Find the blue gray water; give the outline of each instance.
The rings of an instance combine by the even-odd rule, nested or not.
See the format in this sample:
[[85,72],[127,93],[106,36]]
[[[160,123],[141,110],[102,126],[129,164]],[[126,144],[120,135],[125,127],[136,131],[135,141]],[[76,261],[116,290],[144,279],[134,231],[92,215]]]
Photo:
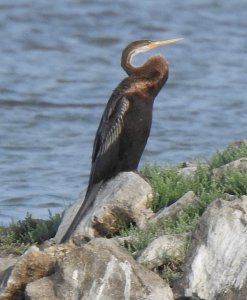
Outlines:
[[155,101],[152,131],[142,161],[161,164],[175,163],[189,160],[196,157],[208,157],[217,149],[223,149],[230,141],[247,138],[247,75],[247,34],[247,2],[243,0],[173,1],[122,0],[118,1],[61,0],[57,1],[0,0],[0,171],[0,223],[6,223],[23,218],[28,210],[36,218],[48,217],[48,208],[53,212],[62,211],[86,186],[89,171],[93,139],[104,107],[112,91],[125,75],[119,64],[121,51],[130,41],[145,38],[155,40],[181,37],[185,38],[182,42],[158,49],[168,58],[170,65],[170,79]]

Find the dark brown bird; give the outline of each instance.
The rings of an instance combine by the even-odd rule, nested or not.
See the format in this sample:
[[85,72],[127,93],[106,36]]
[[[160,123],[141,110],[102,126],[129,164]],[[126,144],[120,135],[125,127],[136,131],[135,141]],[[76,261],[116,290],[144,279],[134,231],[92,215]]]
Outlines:
[[102,184],[119,173],[119,172],[136,170],[148,138],[150,131],[152,119],[152,110],[154,99],[168,79],[168,63],[164,57],[160,55],[153,56],[146,61],[142,66],[136,67],[131,64],[132,58],[137,54],[141,52],[145,52],[156,47],[176,42],[181,39],[172,39],[168,40],[155,42],[147,40],[141,40],[133,42],[126,47],[122,53],[121,66],[129,76],[122,81],[114,91],[107,104],[95,137],[92,156],[92,165],[90,177],[85,199],[82,205],[63,238],[62,242],[67,240],[71,235],[78,225],[86,212],[91,207]]

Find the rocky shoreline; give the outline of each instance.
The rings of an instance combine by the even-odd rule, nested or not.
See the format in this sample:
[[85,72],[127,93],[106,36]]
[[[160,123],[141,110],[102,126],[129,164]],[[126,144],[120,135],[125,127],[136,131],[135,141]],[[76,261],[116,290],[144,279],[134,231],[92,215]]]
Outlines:
[[[187,217],[194,208],[203,205],[198,193],[193,190],[188,191],[170,205],[155,212],[150,208],[150,202],[154,197],[154,192],[149,183],[135,172],[122,173],[107,183],[99,193],[95,203],[77,229],[73,238],[65,244],[59,243],[63,234],[83,200],[83,194],[73,206],[68,209],[54,239],[49,240],[40,245],[33,245],[20,257],[3,254],[0,260],[1,299],[30,299],[34,300],[51,299],[96,299],[101,300],[140,299],[171,300],[169,299],[242,300],[247,299],[247,198],[245,194],[226,192],[211,200],[209,204],[197,218],[195,226],[190,228],[185,226],[182,231],[160,231],[159,224],[167,228],[168,221],[174,224],[184,219],[183,211],[188,210]],[[216,186],[221,179],[231,186],[231,182],[226,175],[230,170],[244,177],[247,172],[247,157],[242,157],[210,170],[208,177]],[[132,224],[147,235],[153,229],[152,238],[142,247],[135,247],[134,235],[118,236],[123,224]],[[177,172],[192,179],[200,167],[196,164],[185,164]],[[241,188],[234,185],[236,190]],[[243,190],[247,189],[247,182]]]

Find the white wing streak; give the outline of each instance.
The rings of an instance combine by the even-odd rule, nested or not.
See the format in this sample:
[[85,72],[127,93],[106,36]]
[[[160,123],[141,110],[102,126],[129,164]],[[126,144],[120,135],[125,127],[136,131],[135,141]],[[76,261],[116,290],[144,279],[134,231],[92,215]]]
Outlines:
[[123,118],[129,107],[129,103],[128,99],[124,98],[122,98],[117,105],[118,106],[111,116],[111,119],[109,123],[111,123],[110,126],[106,126],[107,131],[106,132],[102,132],[101,141],[101,145],[99,151],[99,155],[103,155],[117,140],[121,133],[124,125],[123,122]]

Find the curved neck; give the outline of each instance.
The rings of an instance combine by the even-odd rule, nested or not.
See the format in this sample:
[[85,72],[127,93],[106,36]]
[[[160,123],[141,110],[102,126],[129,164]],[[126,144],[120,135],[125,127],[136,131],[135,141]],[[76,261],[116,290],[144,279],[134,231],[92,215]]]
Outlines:
[[122,54],[121,63],[122,68],[125,70],[128,75],[131,75],[135,73],[136,69],[140,68],[138,67],[136,67],[131,64],[133,57],[138,53],[135,50],[131,51],[125,51],[128,49],[125,49]]
[[122,57],[121,62],[122,69],[123,68],[130,77],[132,75],[145,77],[156,81],[160,81],[162,82],[167,80],[169,70],[169,66],[168,63],[164,57],[160,55],[153,56],[146,61],[143,65],[137,67],[132,65],[131,62],[133,58],[136,53],[132,52],[127,52],[127,54],[124,50]]

